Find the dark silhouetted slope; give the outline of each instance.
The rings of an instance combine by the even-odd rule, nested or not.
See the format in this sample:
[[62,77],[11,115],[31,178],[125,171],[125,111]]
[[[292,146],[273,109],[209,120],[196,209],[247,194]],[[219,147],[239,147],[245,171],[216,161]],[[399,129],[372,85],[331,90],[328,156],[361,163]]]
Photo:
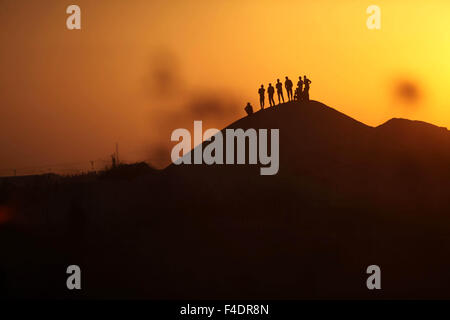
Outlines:
[[[393,119],[378,127],[370,127],[318,102],[293,102],[261,111],[232,123],[228,128],[280,129],[280,167],[277,176],[260,176],[259,165],[172,165],[159,173],[144,166],[125,179],[114,177],[92,181],[57,181],[44,185],[19,188],[3,185],[9,196],[0,205],[11,211],[14,223],[0,235],[7,257],[1,261],[0,276],[8,286],[8,296],[46,296],[69,297],[67,290],[54,284],[42,289],[39,285],[46,280],[53,283],[56,266],[77,262],[86,268],[86,286],[82,289],[85,297],[191,298],[266,299],[290,298],[450,298],[450,159],[449,131],[421,122]],[[382,272],[382,291],[369,291],[366,287],[366,267],[373,264],[380,265]],[[13,262],[28,254],[34,257],[37,251],[40,255],[25,267]],[[42,271],[46,261],[55,267],[49,271]],[[40,269],[40,280],[32,281]],[[28,288],[26,295],[16,288]],[[146,174],[136,176],[141,169]]]

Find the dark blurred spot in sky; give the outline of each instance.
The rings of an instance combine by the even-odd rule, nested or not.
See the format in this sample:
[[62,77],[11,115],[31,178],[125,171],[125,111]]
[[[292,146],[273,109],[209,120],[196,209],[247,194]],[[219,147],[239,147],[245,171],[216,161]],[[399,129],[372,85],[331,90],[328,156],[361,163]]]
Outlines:
[[178,128],[187,128],[193,135],[193,122],[200,119],[203,123],[203,131],[212,128],[221,129],[242,116],[241,107],[237,99],[229,92],[223,90],[217,91],[201,91],[197,89],[189,94],[186,94],[185,99],[176,108],[171,108],[172,112],[162,112],[158,114],[158,122],[154,128],[159,132],[160,139],[150,144],[148,156],[152,165],[158,168],[162,168],[170,164],[170,155],[172,147],[179,142],[174,142],[170,141],[172,131]]
[[153,53],[150,61],[150,65],[144,80],[146,90],[150,95],[152,99],[168,99],[170,96],[180,92],[184,85],[181,75],[179,61],[176,55],[171,51],[162,49]]
[[159,49],[151,54],[149,66],[144,75],[144,88],[150,98],[149,110],[151,114],[151,129],[153,138],[150,142],[147,156],[152,165],[161,169],[170,163],[170,152],[175,143],[170,140],[172,131],[178,128],[185,128],[191,131],[195,120],[203,120],[203,130],[214,128],[220,129],[242,116],[240,103],[228,89],[218,88],[207,88],[189,85],[184,80],[180,60],[175,53],[168,49]]
[[190,101],[188,103],[187,108],[191,113],[194,116],[201,119],[204,118],[214,118],[221,119],[226,118],[230,115],[237,113],[237,105],[233,103],[235,101],[228,101],[227,97],[221,97],[219,92],[209,94],[205,92],[201,94],[197,94],[190,97]]
[[422,93],[422,89],[419,84],[419,83],[411,79],[402,79],[396,81],[394,88],[394,97],[399,100],[404,104],[413,105],[417,104],[421,100],[423,95]]

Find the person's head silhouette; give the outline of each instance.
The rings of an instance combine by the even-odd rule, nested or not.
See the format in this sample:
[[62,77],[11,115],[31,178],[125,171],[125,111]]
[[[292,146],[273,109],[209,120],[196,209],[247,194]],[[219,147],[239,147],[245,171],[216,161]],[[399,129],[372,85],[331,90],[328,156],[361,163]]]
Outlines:
[[262,89],[264,87],[262,83],[261,86]]
[[288,76],[284,77],[287,79],[285,80],[288,80]]
[[272,86],[271,82],[270,84],[269,82],[269,86]]
[[277,82],[280,82],[280,79],[277,79]]

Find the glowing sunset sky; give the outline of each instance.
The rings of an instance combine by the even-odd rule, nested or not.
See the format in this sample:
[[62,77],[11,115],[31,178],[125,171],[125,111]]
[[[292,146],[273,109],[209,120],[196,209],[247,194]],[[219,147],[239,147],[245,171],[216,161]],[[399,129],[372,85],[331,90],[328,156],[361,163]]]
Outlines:
[[[113,151],[115,142],[119,142],[122,160],[148,159],[157,162],[170,156],[170,132],[175,128],[192,126],[192,120],[204,120],[207,125],[221,128],[244,114],[243,108],[247,101],[258,107],[257,90],[261,83],[265,85],[287,75],[296,83],[298,76],[306,74],[312,81],[310,96],[369,125],[378,125],[393,117],[403,117],[422,120],[450,128],[450,2],[444,0],[418,1],[352,1],[320,0],[316,1],[220,0],[175,1],[120,0],[28,1],[0,0],[0,65],[0,175],[12,173],[10,169],[55,164],[86,163],[98,159],[107,159]],[[80,5],[82,13],[82,31],[66,30],[66,7],[71,4]],[[368,30],[366,9],[371,3],[381,7],[381,30]]]

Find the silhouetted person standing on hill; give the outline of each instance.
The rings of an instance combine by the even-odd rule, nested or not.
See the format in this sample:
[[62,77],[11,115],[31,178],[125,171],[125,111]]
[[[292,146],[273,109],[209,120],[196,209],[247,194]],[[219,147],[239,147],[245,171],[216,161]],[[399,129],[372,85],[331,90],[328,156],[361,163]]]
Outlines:
[[284,104],[284,101],[283,90],[283,86],[281,82],[280,83],[280,79],[277,79],[276,87],[277,91],[278,99],[280,105],[281,102],[280,97],[281,95],[281,98]]
[[305,75],[303,80],[304,84],[303,98],[305,101],[309,101],[309,91],[311,82]]
[[245,108],[244,109],[249,116],[253,114],[253,108],[249,102],[248,102]]
[[260,96],[260,103],[261,109],[264,109],[265,95],[265,90],[263,85],[261,85],[260,90],[259,88],[258,92]]
[[298,88],[298,95],[297,100],[303,100],[303,85],[304,83],[301,76],[299,76],[299,80],[297,84]]
[[293,98],[293,94],[292,90],[293,84],[291,80],[286,76],[285,84],[286,92],[287,90],[288,99],[290,102]]
[[267,88],[269,99],[269,103],[271,107],[275,105],[274,98],[275,88],[271,85],[273,84],[269,83],[268,90]]

